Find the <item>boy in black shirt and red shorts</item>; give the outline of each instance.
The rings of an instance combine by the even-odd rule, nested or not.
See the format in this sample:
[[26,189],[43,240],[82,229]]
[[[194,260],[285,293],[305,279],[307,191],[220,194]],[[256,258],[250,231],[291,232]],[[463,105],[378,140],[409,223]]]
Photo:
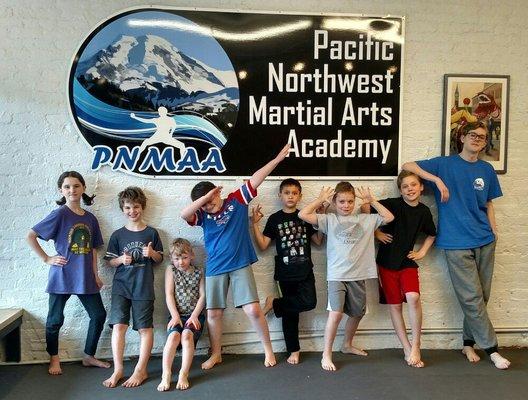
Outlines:
[[[425,256],[435,240],[436,230],[431,213],[428,207],[419,201],[424,188],[419,176],[403,170],[398,176],[397,184],[402,197],[385,199],[379,201],[395,216],[394,221],[377,230],[375,234],[380,243],[376,261],[378,265],[380,285],[380,303],[388,304],[393,325],[404,351],[405,359],[409,366],[420,368],[424,366],[420,352],[420,344],[422,317],[417,261]],[[402,304],[405,300],[408,304],[412,335],[412,344],[408,338],[402,312]],[[422,232],[427,236],[418,252],[413,250],[417,236]],[[363,212],[376,212],[369,205],[361,208]]]

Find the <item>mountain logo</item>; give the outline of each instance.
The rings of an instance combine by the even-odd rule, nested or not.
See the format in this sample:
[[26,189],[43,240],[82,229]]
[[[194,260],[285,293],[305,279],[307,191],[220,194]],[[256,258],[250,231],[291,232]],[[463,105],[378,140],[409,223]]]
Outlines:
[[229,57],[210,31],[196,23],[169,10],[140,9],[121,14],[103,23],[94,30],[80,47],[75,57],[70,71],[69,86],[70,109],[77,128],[93,150],[92,169],[96,170],[105,165],[111,165],[113,170],[122,170],[136,174],[167,177],[225,170],[221,151],[236,123],[239,107],[239,91],[237,78]]

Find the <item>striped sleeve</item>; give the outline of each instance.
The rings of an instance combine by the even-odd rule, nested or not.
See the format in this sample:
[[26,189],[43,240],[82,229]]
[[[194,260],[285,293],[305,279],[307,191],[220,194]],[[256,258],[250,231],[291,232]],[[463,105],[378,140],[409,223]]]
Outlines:
[[257,195],[257,191],[251,185],[249,180],[243,184],[239,189],[231,193],[228,197],[228,199],[233,198],[242,204],[248,205],[251,200]]

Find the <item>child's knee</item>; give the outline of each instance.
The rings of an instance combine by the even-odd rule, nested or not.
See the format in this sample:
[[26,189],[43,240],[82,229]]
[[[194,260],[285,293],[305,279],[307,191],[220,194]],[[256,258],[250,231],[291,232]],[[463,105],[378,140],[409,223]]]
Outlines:
[[211,309],[207,310],[207,320],[210,321],[215,321],[220,320],[223,316],[223,309]]
[[256,303],[252,303],[244,305],[243,308],[244,311],[247,316],[252,319],[258,319],[262,315],[262,311],[260,306],[259,303],[255,302]]
[[404,295],[406,296],[407,303],[408,301],[409,306],[417,306],[420,302],[420,294],[416,292],[408,292]]
[[402,303],[398,303],[400,304],[389,304],[389,306],[390,310],[395,311],[401,313],[402,313],[403,307]]
[[189,346],[189,345],[194,344],[194,336],[192,331],[187,329],[185,329],[182,333],[181,341],[183,346],[184,345]]
[[140,335],[142,338],[145,337],[152,336],[153,334],[153,328],[140,328],[138,331]]

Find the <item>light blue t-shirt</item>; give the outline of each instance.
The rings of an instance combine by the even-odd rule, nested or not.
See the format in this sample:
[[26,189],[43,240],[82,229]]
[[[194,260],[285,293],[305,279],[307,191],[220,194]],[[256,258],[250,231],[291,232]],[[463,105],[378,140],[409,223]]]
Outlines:
[[449,190],[450,195],[448,201],[443,204],[440,200],[440,193],[433,182],[426,183],[433,188],[438,209],[438,235],[436,239],[436,247],[444,249],[467,249],[480,247],[490,243],[495,240],[487,215],[487,202],[503,195],[500,186],[496,173],[490,163],[480,160],[469,162],[457,155],[438,157],[417,162],[418,166],[430,173],[441,178]]

